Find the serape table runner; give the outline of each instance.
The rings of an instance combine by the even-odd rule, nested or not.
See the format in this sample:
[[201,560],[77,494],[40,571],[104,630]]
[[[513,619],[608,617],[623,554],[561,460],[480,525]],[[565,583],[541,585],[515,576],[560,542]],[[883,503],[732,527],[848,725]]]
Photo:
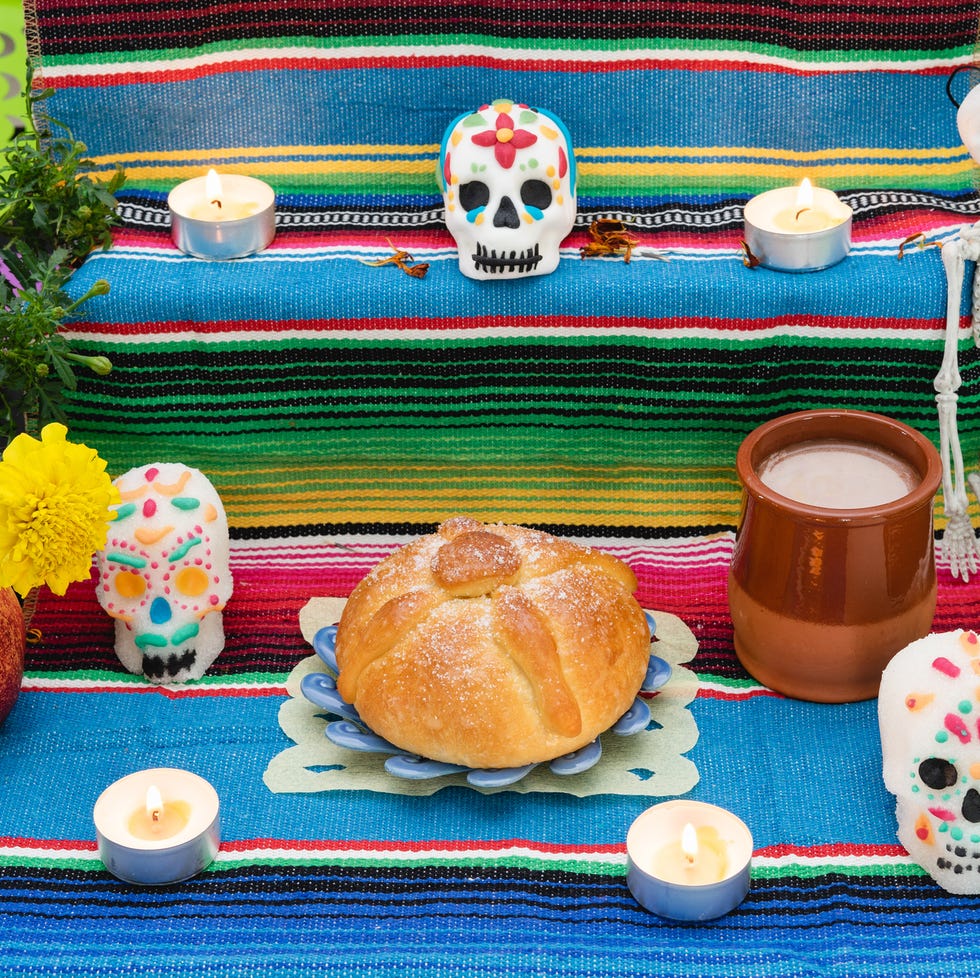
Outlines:
[[[433,7],[331,2],[135,5],[39,0],[28,8],[39,79],[56,89],[49,108],[83,140],[100,170],[127,167],[117,242],[75,273],[73,291],[105,276],[113,291],[88,305],[69,333],[80,351],[107,353],[115,367],[106,378],[84,376],[68,407],[71,435],[98,449],[116,475],[137,464],[172,459],[202,469],[217,486],[230,516],[235,594],[225,614],[226,647],[202,682],[162,690],[122,671],[90,580],[58,599],[42,594],[23,693],[0,733],[0,970],[11,975],[461,976],[518,975],[935,976],[976,967],[980,899],[946,895],[908,857],[895,838],[894,802],[882,784],[875,701],[825,706],[784,699],[754,682],[734,658],[725,584],[740,500],[733,465],[738,442],[764,419],[801,407],[861,407],[897,416],[938,441],[933,384],[942,356],[946,288],[938,248],[898,250],[908,236],[947,241],[979,215],[973,164],[957,136],[945,78],[974,55],[976,3],[775,6],[482,2]],[[641,604],[677,616],[696,636],[696,785],[684,796],[725,806],[751,826],[755,848],[750,895],[732,914],[702,925],[677,925],[641,910],[625,887],[625,832],[650,798],[445,788],[426,798],[363,790],[273,794],[262,781],[269,762],[292,744],[276,722],[290,672],[309,654],[298,615],[312,596],[343,597],[390,550],[454,514],[537,525],[611,551],[634,567]],[[458,113],[501,96],[549,108],[570,128],[579,174],[578,219],[553,276],[480,284],[459,275],[434,171],[442,130]],[[216,862],[196,880],[157,889],[132,888],[107,874],[96,854],[91,809],[102,788],[131,770],[160,765],[188,768],[212,781],[222,801],[223,842]],[[786,275],[744,265],[741,209],[754,193],[809,176],[854,207],[853,251],[840,265],[814,275]],[[263,254],[214,264],[183,257],[170,242],[165,196],[172,186],[212,165],[263,177],[277,190],[277,239]],[[980,458],[980,375],[962,297],[960,433],[969,470]],[[620,218],[667,260],[580,257],[593,220]],[[942,550],[936,631],[975,624],[980,581],[953,581]],[[368,264],[396,248],[431,266],[424,280]]]
[[[340,561],[324,546],[299,554],[240,542],[233,554],[237,590],[226,615],[228,647],[203,682],[164,690],[125,673],[111,654],[111,622],[98,607],[91,582],[73,585],[65,599],[43,598],[34,622],[45,638],[31,650],[24,691],[0,733],[0,871],[3,972],[12,975],[424,975],[577,974],[929,976],[958,973],[976,964],[978,898],[949,896],[912,863],[895,838],[894,803],[882,785],[875,701],[831,706],[787,701],[742,674],[730,651],[730,629],[724,620],[724,571],[731,540],[725,533],[709,548],[637,544],[633,558],[655,578],[698,554],[703,559],[674,606],[706,641],[694,662],[701,690],[691,707],[701,736],[690,754],[700,780],[686,797],[722,805],[747,820],[756,844],[750,893],[736,911],[716,921],[695,925],[672,924],[639,908],[626,889],[624,839],[629,823],[653,800],[636,796],[493,793],[450,787],[424,798],[369,791],[273,794],[261,780],[267,764],[291,743],[276,723],[290,667],[309,653],[297,619],[309,595],[337,590],[381,549],[348,538]],[[220,793],[223,841],[217,860],[202,876],[183,884],[147,890],[118,882],[105,871],[96,853],[91,809],[100,790],[126,773],[153,766],[180,766],[205,776]],[[980,585],[954,583],[943,573],[938,628],[972,616]]]

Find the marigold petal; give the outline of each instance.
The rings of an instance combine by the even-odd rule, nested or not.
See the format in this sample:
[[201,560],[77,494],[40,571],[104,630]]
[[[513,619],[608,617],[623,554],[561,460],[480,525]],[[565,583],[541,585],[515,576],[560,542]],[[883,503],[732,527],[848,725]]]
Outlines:
[[119,492],[105,471],[106,464],[92,448],[66,441],[67,427],[54,422],[44,427],[39,440],[20,434],[7,447],[0,462],[0,583],[12,586],[22,595],[45,583],[57,594],[64,594],[70,582],[88,578],[94,551],[104,546],[113,512],[110,507],[119,501]]

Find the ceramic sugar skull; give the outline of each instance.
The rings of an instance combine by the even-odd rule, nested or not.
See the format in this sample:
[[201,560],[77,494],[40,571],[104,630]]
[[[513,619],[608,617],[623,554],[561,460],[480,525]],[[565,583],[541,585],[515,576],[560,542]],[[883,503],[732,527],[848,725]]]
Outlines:
[[899,838],[912,857],[949,893],[980,894],[980,641],[973,631],[958,631],[931,635],[912,643],[896,655],[884,670],[879,693],[878,708],[883,755],[883,774],[886,787],[895,795]]
[[459,116],[447,129],[440,151],[439,176],[445,207],[446,225],[457,243],[460,272],[471,278],[486,280],[544,275],[555,270],[559,261],[559,245],[572,229],[576,212],[575,163],[570,141],[562,121],[549,113],[504,99]]
[[163,684],[200,678],[224,646],[222,610],[232,594],[227,521],[222,503],[211,482],[199,471],[178,463],[157,463],[136,467],[114,481],[122,496],[104,549],[96,555],[99,570],[98,597],[104,609],[115,619],[115,650],[121,662],[131,671]]

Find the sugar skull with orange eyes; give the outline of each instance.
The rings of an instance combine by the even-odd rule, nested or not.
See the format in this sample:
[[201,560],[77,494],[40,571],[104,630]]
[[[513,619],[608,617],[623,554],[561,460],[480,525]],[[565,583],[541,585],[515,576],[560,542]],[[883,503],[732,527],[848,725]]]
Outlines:
[[134,468],[116,480],[121,497],[105,548],[98,553],[98,600],[115,622],[115,651],[128,670],[163,684],[200,678],[224,647],[223,610],[232,593],[232,578],[229,568],[229,539],[226,515],[217,491],[202,472],[178,463],[155,463]]

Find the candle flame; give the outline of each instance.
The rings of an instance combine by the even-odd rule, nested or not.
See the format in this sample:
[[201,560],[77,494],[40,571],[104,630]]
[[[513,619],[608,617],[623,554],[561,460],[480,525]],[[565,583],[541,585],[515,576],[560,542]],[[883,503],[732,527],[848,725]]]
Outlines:
[[698,841],[696,831],[694,827],[691,823],[686,823],[682,831],[680,844],[681,850],[688,863],[693,864],[697,858],[698,854]]
[[212,167],[208,172],[205,179],[205,188],[208,201],[215,202],[220,206],[223,190],[222,183],[219,174]]
[[804,178],[798,188],[797,194],[796,203],[798,209],[811,207],[813,203],[813,188],[809,178]]
[[151,785],[147,788],[145,801],[147,816],[154,822],[158,822],[162,816],[164,805],[161,793],[155,785]]

